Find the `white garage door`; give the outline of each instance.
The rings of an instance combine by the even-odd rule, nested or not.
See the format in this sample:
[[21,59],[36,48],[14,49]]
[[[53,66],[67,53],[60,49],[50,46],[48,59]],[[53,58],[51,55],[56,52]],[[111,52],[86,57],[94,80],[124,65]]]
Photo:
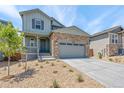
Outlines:
[[65,43],[61,42],[59,44],[59,50],[60,52],[59,57],[62,58],[77,58],[84,57],[85,53],[84,51],[85,51],[84,45],[80,43],[75,44],[77,43],[73,44],[74,43],[67,43],[63,42]]

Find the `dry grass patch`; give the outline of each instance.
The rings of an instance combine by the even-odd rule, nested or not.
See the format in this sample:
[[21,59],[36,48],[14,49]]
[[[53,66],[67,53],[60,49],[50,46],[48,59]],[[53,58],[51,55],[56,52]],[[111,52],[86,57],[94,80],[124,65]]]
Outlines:
[[[0,83],[0,87],[13,88],[49,88],[50,86],[53,87],[53,83],[55,87],[58,86],[62,88],[78,88],[82,87],[89,88],[96,87],[94,88],[100,87],[104,87],[104,86],[92,79],[86,75],[82,73],[81,73],[67,64],[63,63],[65,62],[59,62],[53,61],[51,62],[55,64],[55,66],[51,66],[51,63],[50,65],[46,65],[46,62],[38,62],[39,66],[35,66],[35,65],[37,61],[29,61],[27,66],[31,68],[29,69],[25,72],[25,70],[21,68],[25,66],[25,63],[22,63],[22,67],[20,68],[19,69],[18,64],[15,64],[11,65],[10,70],[10,74],[17,76],[13,78],[12,78],[5,82],[6,81],[1,80]],[[0,79],[5,76],[7,75],[7,71],[5,71],[3,70],[4,66],[0,68],[1,75],[0,73]],[[76,76],[81,74],[84,81],[79,83],[78,81],[77,83],[77,79],[78,77],[80,82],[81,78],[81,77]],[[68,70],[72,70],[73,71],[73,75],[70,71]],[[64,67],[61,66],[66,66],[66,70]]]
[[15,77],[14,75],[8,75],[10,76],[5,76],[0,79],[1,80],[8,80]]
[[119,63],[120,63],[124,64],[124,56],[113,56],[111,57],[106,57],[102,59],[108,61],[110,62]]

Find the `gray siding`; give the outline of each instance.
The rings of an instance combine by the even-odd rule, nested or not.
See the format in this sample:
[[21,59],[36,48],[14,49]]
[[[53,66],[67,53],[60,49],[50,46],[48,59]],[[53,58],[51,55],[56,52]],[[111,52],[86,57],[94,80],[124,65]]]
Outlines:
[[108,33],[104,33],[106,34],[103,34],[96,36],[90,38],[90,41],[94,41],[106,38],[108,38]]
[[[35,12],[23,14],[22,19],[23,29],[21,30],[28,32],[35,32],[45,34],[45,35],[50,33],[51,29],[51,20],[45,16],[40,13],[35,11]],[[33,18],[37,18],[43,20],[44,22],[44,30],[40,30],[32,29],[32,20]]]

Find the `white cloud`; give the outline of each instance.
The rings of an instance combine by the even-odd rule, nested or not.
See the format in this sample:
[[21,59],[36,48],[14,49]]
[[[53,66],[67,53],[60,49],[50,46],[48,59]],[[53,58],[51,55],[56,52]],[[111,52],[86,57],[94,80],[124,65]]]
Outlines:
[[123,17],[124,14],[121,10],[120,12],[116,12],[116,15],[114,19],[115,19],[111,26],[114,27],[112,26],[123,25],[124,27],[124,15]]
[[[108,10],[102,14],[100,14],[102,15],[88,23],[87,29],[86,30],[90,32],[92,33],[91,34],[101,31],[104,26],[104,24],[103,26],[104,22],[113,16],[115,12],[118,8],[119,7],[113,8]],[[93,32],[91,32],[91,31],[92,31]]]
[[20,19],[20,16],[15,6],[9,5],[1,5],[0,8],[0,14],[4,14],[12,18]]
[[74,22],[77,18],[77,14],[76,11],[77,13],[77,8],[73,6],[46,6],[42,9],[45,11],[47,11],[45,12],[51,15],[52,13],[52,16],[62,23],[66,25],[66,26],[70,26],[74,24]]

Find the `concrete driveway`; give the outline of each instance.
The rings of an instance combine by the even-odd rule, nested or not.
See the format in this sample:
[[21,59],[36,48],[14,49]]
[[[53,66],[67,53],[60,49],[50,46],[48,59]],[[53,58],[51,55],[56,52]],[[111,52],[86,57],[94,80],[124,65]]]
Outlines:
[[85,73],[86,74],[97,81],[104,85],[106,86],[104,87],[114,87],[112,88],[116,87],[119,88],[124,87],[124,64],[119,64],[110,62],[106,62],[101,60],[95,59],[83,58],[85,59],[80,58],[82,59],[63,59],[61,60],[75,68],[81,72]]

